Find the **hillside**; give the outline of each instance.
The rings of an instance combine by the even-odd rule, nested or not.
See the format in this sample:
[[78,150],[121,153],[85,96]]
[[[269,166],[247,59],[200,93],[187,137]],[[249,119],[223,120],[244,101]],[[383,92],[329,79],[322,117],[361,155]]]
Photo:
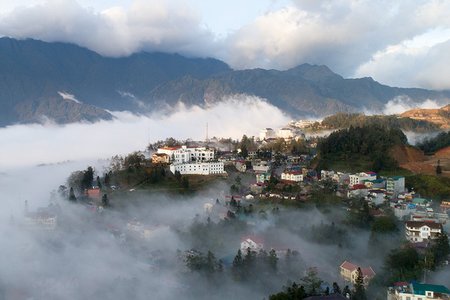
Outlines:
[[[259,69],[243,70],[233,70],[224,62],[210,58],[188,58],[177,54],[157,53],[139,53],[126,57],[111,58],[102,56],[92,51],[72,44],[60,43],[48,43],[31,39],[19,40],[8,38],[0,38],[0,126],[21,122],[31,122],[44,116],[53,117],[61,123],[85,120],[107,119],[111,117],[105,110],[128,110],[134,112],[146,112],[173,105],[180,100],[188,104],[202,105],[219,101],[224,96],[242,93],[261,97],[294,117],[305,116],[322,116],[340,112],[357,112],[365,109],[379,110],[390,100],[398,96],[407,96],[413,100],[419,102],[430,98],[447,102],[450,98],[449,92],[440,92],[421,89],[407,89],[390,87],[379,83],[370,78],[346,79],[331,71],[328,67],[306,64],[284,71]],[[78,105],[67,105],[58,98],[59,91],[72,94],[79,100]]]
[[410,110],[400,114],[401,117],[405,117],[421,121],[426,121],[437,125],[442,129],[450,129],[450,104],[438,109],[418,109],[418,108]]
[[401,117],[393,115],[367,115],[359,113],[338,113],[324,118],[321,124],[325,129],[334,129],[347,128],[351,126],[361,126],[373,124],[390,127],[399,128],[405,131],[424,132],[436,131],[440,130],[440,126],[425,119],[421,120],[414,119],[407,117]]
[[319,169],[329,169],[352,172],[365,170],[382,171],[388,171],[397,169],[399,164],[390,151],[393,147],[401,147],[407,144],[407,139],[403,132],[398,128],[388,128],[384,126],[374,125],[365,125],[365,126],[345,128],[333,132],[327,137],[322,139],[318,144],[318,148],[320,160],[319,165]]

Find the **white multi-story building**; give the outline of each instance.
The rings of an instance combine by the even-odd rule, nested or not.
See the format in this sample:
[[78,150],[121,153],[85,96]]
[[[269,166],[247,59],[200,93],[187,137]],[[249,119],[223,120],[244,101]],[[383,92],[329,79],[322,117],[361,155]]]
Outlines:
[[278,134],[277,134],[279,138],[288,139],[293,138],[294,134],[292,129],[285,127],[278,130]]
[[377,174],[373,172],[360,172],[362,173],[352,174],[350,176],[350,182],[349,186],[351,187],[354,185],[358,184],[362,184],[364,180],[370,180],[368,181],[376,180],[377,178]]
[[189,147],[182,145],[184,146],[170,147],[165,147],[157,149],[157,153],[164,154],[168,155],[171,163],[179,164],[181,163],[196,162],[200,162],[209,161],[214,159],[215,155],[214,149],[210,148],[202,147]]
[[401,176],[395,176],[391,177],[388,177],[386,181],[386,191],[394,195],[397,195],[404,192],[405,190],[405,177]]
[[261,141],[262,140],[275,138],[277,137],[275,131],[271,128],[266,128],[262,130],[261,129],[259,137]]
[[436,222],[430,221],[406,221],[405,224],[405,235],[407,240],[414,243],[424,242],[425,241],[435,239],[441,234],[443,229],[442,224]]
[[170,165],[170,171],[175,174],[176,171],[180,172],[183,176],[185,174],[194,175],[206,175],[221,174],[225,174],[224,167],[224,163],[217,161],[207,161],[205,162],[199,162],[177,163]]

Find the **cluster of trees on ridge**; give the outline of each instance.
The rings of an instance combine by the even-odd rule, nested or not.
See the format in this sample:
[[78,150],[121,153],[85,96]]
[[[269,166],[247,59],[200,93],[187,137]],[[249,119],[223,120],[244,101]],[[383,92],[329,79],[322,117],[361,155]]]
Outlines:
[[433,154],[439,150],[444,149],[442,148],[450,147],[450,131],[448,132],[443,132],[439,134],[435,137],[434,138],[426,139],[420,143],[417,146],[427,154]]
[[360,113],[337,113],[337,114],[327,117],[322,121],[321,125],[329,129],[334,129],[347,128],[352,126],[357,127],[372,125],[377,125],[392,128],[399,128],[406,131],[423,132],[436,131],[440,130],[436,124],[423,120],[416,120],[405,117],[398,117],[394,115],[374,115],[370,116]]
[[395,127],[389,128],[385,126],[375,125],[368,125],[360,127],[351,127],[333,132],[328,137],[321,140],[318,147],[321,158],[324,162],[336,160],[342,160],[351,162],[358,160],[366,160],[372,163],[371,168],[375,171],[394,169],[398,167],[397,162],[388,155],[389,149],[396,145],[403,145],[407,144],[407,138],[400,128]]

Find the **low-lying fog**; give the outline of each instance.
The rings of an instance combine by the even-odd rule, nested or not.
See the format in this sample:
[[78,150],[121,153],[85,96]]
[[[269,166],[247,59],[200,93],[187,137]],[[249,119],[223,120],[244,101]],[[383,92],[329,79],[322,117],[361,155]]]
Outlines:
[[[369,244],[369,234],[365,232],[350,232],[338,237],[338,241],[319,243],[310,237],[311,225],[339,226],[344,210],[325,214],[318,211],[293,211],[283,208],[277,213],[269,207],[243,220],[228,223],[221,220],[228,210],[224,205],[224,196],[230,188],[222,181],[195,195],[179,196],[156,193],[129,192],[119,197],[111,197],[112,208],[99,213],[83,205],[70,203],[56,194],[51,195],[67,178],[72,171],[85,169],[90,164],[100,177],[108,167],[108,157],[144,149],[149,143],[169,137],[180,139],[204,139],[208,122],[209,136],[241,138],[242,134],[258,135],[260,128],[271,127],[276,128],[287,124],[290,118],[274,107],[254,97],[244,99],[230,100],[205,109],[197,107],[189,108],[181,106],[173,114],[154,114],[150,116],[137,116],[126,113],[115,113],[116,120],[99,122],[94,124],[71,124],[62,126],[49,123],[44,125],[17,125],[0,129],[0,198],[2,205],[0,212],[0,299],[223,299],[262,299],[281,288],[287,279],[298,280],[308,267],[317,267],[321,277],[329,282],[337,281],[343,285],[338,276],[338,266],[346,258],[367,267],[382,268],[382,257]],[[288,263],[283,255],[278,256],[278,273],[253,281],[254,274],[247,274],[248,278],[239,282],[232,279],[230,265],[240,245],[241,238],[247,235],[258,236],[264,240],[268,251],[272,247],[282,250],[290,249],[299,253],[294,263]],[[182,258],[186,251],[194,248],[205,254],[210,250],[223,264],[223,271],[208,275],[188,270]],[[25,223],[24,210],[33,211],[50,204],[58,211],[58,227],[54,230],[36,230]],[[129,225],[138,220],[151,233],[145,237],[130,237]],[[205,202],[213,205],[210,212],[205,211]]]

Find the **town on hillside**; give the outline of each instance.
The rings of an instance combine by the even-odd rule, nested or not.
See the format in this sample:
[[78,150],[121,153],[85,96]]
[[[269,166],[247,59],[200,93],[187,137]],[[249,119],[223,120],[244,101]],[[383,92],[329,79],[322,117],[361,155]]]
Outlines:
[[[379,144],[391,146],[404,140],[395,132],[387,132],[383,139],[372,145],[370,127],[367,135],[360,135],[361,144],[351,146],[360,154],[360,147],[367,147],[364,161],[345,148],[347,135],[355,134],[350,130],[339,133],[338,140],[331,134],[328,138],[307,137],[301,129],[285,128],[276,131],[270,128],[262,129],[259,138],[243,136],[241,140],[211,138],[204,141],[178,141],[172,138],[149,145],[146,150],[112,158],[107,171],[101,173],[91,167],[71,173],[66,184],[59,187],[48,207],[29,209],[30,202],[25,203],[23,221],[14,220],[14,224],[35,232],[57,235],[74,225],[67,210],[74,207],[82,208],[82,221],[111,236],[114,242],[146,264],[149,272],[156,272],[170,265],[176,265],[181,282],[190,282],[189,274],[195,273],[260,289],[271,299],[386,299],[391,300],[424,299],[450,299],[450,282],[434,281],[441,274],[450,274],[450,246],[448,241],[450,202],[448,179],[437,174],[432,178],[409,172],[395,165],[386,165],[390,160],[378,157],[377,151],[385,151]],[[182,215],[183,222],[156,217],[159,207],[170,203],[177,206],[180,200],[156,200],[162,193],[173,199],[196,199],[197,211],[188,216]],[[172,249],[173,253],[154,247],[169,233],[177,237],[185,248]],[[63,206],[57,201],[58,197],[74,206]],[[339,157],[340,163],[332,164],[329,157]],[[296,122],[297,127],[312,125],[307,122]],[[331,142],[340,152],[326,148]],[[351,162],[347,165],[341,163],[344,156]],[[129,209],[138,202],[138,210]],[[143,204],[154,208],[150,213]],[[353,160],[359,160],[357,165],[352,165]]]

